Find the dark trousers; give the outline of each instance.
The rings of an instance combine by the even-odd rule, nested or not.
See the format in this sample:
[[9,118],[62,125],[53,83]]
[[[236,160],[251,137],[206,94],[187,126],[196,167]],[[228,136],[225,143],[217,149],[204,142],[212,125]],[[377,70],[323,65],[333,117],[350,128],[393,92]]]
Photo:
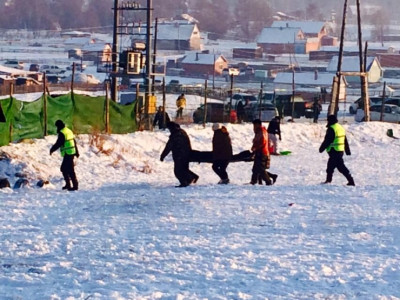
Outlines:
[[215,160],[212,166],[213,171],[219,176],[221,180],[225,180],[228,179],[228,175],[226,171],[227,167],[229,164],[229,160]]
[[252,175],[251,182],[252,184],[256,184],[258,182],[258,178],[260,178],[265,181],[267,185],[271,185],[271,180],[267,171],[266,170],[269,166],[269,157],[260,153],[256,153],[252,170]]
[[331,151],[327,153],[329,154],[329,159],[327,165],[327,171],[326,169],[327,175],[327,182],[331,182],[334,171],[337,168],[339,172],[343,174],[348,180],[350,176],[350,172],[346,166],[345,166],[343,158],[344,153],[332,150]]
[[198,175],[193,172],[189,169],[189,161],[180,159],[178,160],[174,160],[174,173],[176,177],[179,181],[181,185],[187,186],[188,185],[194,180],[192,179],[198,178]]
[[78,188],[78,183],[75,172],[74,167],[74,155],[68,155],[66,154],[63,159],[61,166],[61,171],[63,175],[66,185],[66,187],[71,187],[71,181],[74,188]]
[[183,116],[183,107],[179,108],[178,108],[176,112],[176,118],[182,118]]

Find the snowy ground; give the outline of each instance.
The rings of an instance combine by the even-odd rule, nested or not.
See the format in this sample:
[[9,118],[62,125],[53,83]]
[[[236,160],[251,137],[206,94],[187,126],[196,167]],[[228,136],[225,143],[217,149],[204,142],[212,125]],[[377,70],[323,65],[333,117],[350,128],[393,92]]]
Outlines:
[[[386,136],[387,129],[392,128],[395,135],[400,136],[400,125],[375,123],[345,124],[352,152],[345,160],[356,181],[356,187],[347,187],[345,178],[335,172],[332,185],[320,185],[325,178],[327,155],[317,152],[325,132],[325,123],[296,122],[283,124],[281,150],[292,150],[291,156],[272,157],[271,171],[280,175],[275,186],[250,186],[251,163],[232,163],[228,168],[231,184],[221,187],[209,164],[191,164],[192,170],[201,176],[198,183],[187,188],[176,189],[171,156],[161,163],[159,156],[168,138],[168,131],[138,132],[133,134],[104,136],[97,145],[93,136],[85,135],[78,136],[81,155],[76,167],[81,189],[76,192],[60,191],[63,184],[59,170],[61,159],[57,153],[49,156],[49,149],[57,137],[52,136],[26,143],[13,144],[0,149],[11,157],[11,161],[0,160],[0,177],[6,175],[14,184],[16,172],[25,172],[31,183],[29,188],[0,190],[0,299],[400,299],[400,226],[399,141]],[[249,149],[253,135],[251,124],[228,125],[235,153]],[[206,128],[197,125],[183,126],[190,136],[193,148],[199,150],[211,150],[212,131],[209,123]],[[50,184],[41,189],[34,186],[39,178],[50,179]]]

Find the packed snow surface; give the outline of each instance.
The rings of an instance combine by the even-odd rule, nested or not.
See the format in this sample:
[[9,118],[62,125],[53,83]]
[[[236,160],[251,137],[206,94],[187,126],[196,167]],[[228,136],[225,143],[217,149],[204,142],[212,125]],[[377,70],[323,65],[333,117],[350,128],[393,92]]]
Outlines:
[[[400,136],[400,125],[374,122],[344,124],[353,154],[344,158],[356,182],[356,187],[346,186],[346,179],[335,171],[332,185],[324,185],[327,154],[317,152],[326,130],[325,123],[289,122],[282,124],[282,140],[279,150],[290,150],[293,154],[286,156],[273,156],[270,171],[279,175],[276,185],[249,185],[252,162],[232,162],[228,168],[231,184],[217,185],[219,179],[213,172],[210,164],[191,163],[191,169],[201,177],[196,184],[185,188],[174,188],[179,183],[174,176],[171,154],[161,163],[159,156],[169,136],[168,131],[138,132],[132,134],[103,136],[78,135],[81,156],[75,165],[80,185],[77,192],[61,191],[63,182],[59,168],[62,159],[58,153],[49,156],[49,150],[57,136],[4,146],[0,148],[9,158],[0,161],[0,176],[9,178],[12,186],[17,179],[16,173],[25,173],[30,183],[26,188],[0,190],[0,299],[304,299],[400,299],[400,164],[399,160],[400,140],[388,137],[386,131],[391,128],[396,136]],[[235,153],[250,149],[253,136],[251,124],[227,124]],[[200,125],[181,125],[189,134],[194,150],[211,151],[211,123],[204,128]],[[34,186],[39,179],[48,179],[51,183],[41,188]]]

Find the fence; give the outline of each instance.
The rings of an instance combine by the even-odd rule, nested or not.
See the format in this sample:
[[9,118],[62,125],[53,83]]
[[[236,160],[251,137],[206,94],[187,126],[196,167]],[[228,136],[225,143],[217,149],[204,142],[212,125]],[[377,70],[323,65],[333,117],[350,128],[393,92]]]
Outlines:
[[6,145],[12,142],[30,138],[41,138],[50,134],[56,134],[56,128],[54,124],[56,120],[60,119],[77,134],[94,132],[125,133],[137,131],[136,110],[136,102],[128,105],[123,105],[107,100],[105,96],[95,97],[70,93],[69,94],[53,97],[43,95],[35,101],[31,102],[19,101],[12,97],[0,101],[0,104],[6,118],[6,122],[0,124],[0,146]]

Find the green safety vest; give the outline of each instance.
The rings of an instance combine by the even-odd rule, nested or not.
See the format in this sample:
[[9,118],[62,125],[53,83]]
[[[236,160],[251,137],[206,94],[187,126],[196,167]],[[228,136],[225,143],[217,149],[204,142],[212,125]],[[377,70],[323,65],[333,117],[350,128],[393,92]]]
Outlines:
[[65,139],[64,145],[60,147],[61,155],[63,158],[65,156],[65,154],[72,155],[76,154],[75,144],[73,132],[69,129],[66,127],[65,127],[59,131],[64,135]]
[[329,151],[333,148],[336,151],[345,151],[345,129],[338,123],[336,123],[330,126],[334,131],[335,133],[335,138],[333,142],[327,148],[327,152],[331,152]]

